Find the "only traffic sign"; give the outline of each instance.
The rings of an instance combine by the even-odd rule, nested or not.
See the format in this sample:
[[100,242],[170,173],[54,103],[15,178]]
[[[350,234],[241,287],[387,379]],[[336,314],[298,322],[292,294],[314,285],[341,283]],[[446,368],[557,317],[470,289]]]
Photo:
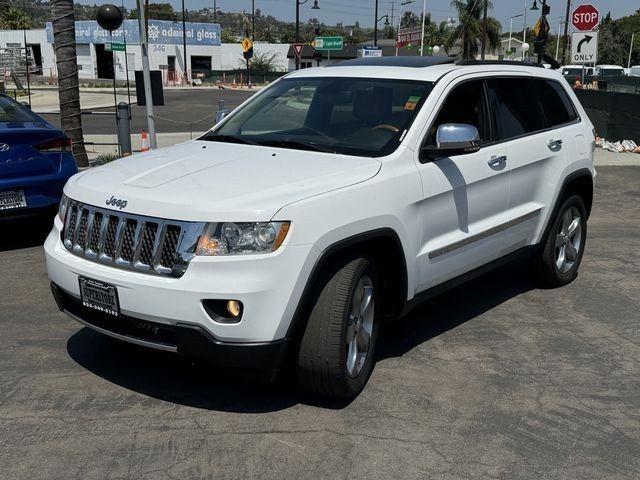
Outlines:
[[597,54],[598,32],[594,31],[588,32],[576,32],[572,34],[571,57],[571,63],[578,64],[588,64],[597,62]]
[[572,23],[577,30],[582,31],[589,31],[594,29],[599,24],[599,12],[592,4],[584,4],[578,6],[573,12],[571,18]]

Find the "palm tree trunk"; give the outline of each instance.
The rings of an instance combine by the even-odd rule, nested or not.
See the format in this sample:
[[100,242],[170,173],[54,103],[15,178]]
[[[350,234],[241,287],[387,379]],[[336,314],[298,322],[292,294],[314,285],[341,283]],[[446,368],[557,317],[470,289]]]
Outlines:
[[79,167],[88,167],[88,159],[85,149],[81,119],[77,61],[76,54],[74,9],[73,0],[51,0],[53,30],[58,77],[60,111],[62,128],[67,135],[72,139],[74,156]]

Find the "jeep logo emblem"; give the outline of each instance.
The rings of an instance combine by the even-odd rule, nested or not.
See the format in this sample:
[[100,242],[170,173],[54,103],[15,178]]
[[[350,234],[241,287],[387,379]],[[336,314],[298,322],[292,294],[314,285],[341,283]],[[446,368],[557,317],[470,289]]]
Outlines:
[[124,209],[127,205],[127,201],[122,199],[118,199],[113,196],[111,198],[106,201],[106,205],[109,206],[113,206],[119,208],[120,210]]

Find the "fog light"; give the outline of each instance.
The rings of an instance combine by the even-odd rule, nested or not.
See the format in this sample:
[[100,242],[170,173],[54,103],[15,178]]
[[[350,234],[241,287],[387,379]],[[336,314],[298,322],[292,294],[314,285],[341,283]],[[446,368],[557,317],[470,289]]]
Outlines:
[[238,301],[234,300],[229,300],[227,303],[227,310],[232,317],[237,317],[240,315],[241,311],[240,303]]
[[217,300],[211,299],[207,299],[202,301],[203,306],[206,312],[212,320],[221,323],[238,323],[241,321],[243,313],[243,306],[242,302],[235,300],[229,300],[223,299]]

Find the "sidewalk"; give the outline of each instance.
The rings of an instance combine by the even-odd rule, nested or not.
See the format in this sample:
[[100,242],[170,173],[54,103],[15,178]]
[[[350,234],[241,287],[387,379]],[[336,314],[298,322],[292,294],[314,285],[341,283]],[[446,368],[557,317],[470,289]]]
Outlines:
[[[195,132],[191,135],[188,131],[183,133],[160,133],[156,134],[157,143],[159,148],[170,146],[186,142],[197,138],[205,132]],[[118,149],[117,145],[98,145],[86,144],[87,154],[91,160],[102,154],[118,154]],[[85,142],[96,143],[109,143],[113,144],[117,143],[117,135],[113,134],[95,134],[93,135],[84,135]],[[136,152],[140,150],[141,146],[141,134],[131,134],[132,149]]]
[[[36,113],[54,113],[59,111],[59,104],[58,87],[49,85],[45,86],[31,86],[31,109]],[[112,88],[94,88],[84,87],[80,89],[80,97],[81,109],[84,110],[113,107],[114,105],[114,96]],[[204,86],[199,87],[181,86],[167,86],[163,87],[165,92],[178,91],[219,90],[218,86]],[[237,90],[257,92],[264,88],[261,86],[252,86],[250,89],[246,87],[238,88],[232,88],[226,85],[225,89],[233,91]],[[127,101],[127,88],[116,88],[118,102]],[[137,102],[135,86],[131,86],[130,91],[132,105]],[[21,101],[28,101],[28,95],[17,98]]]

